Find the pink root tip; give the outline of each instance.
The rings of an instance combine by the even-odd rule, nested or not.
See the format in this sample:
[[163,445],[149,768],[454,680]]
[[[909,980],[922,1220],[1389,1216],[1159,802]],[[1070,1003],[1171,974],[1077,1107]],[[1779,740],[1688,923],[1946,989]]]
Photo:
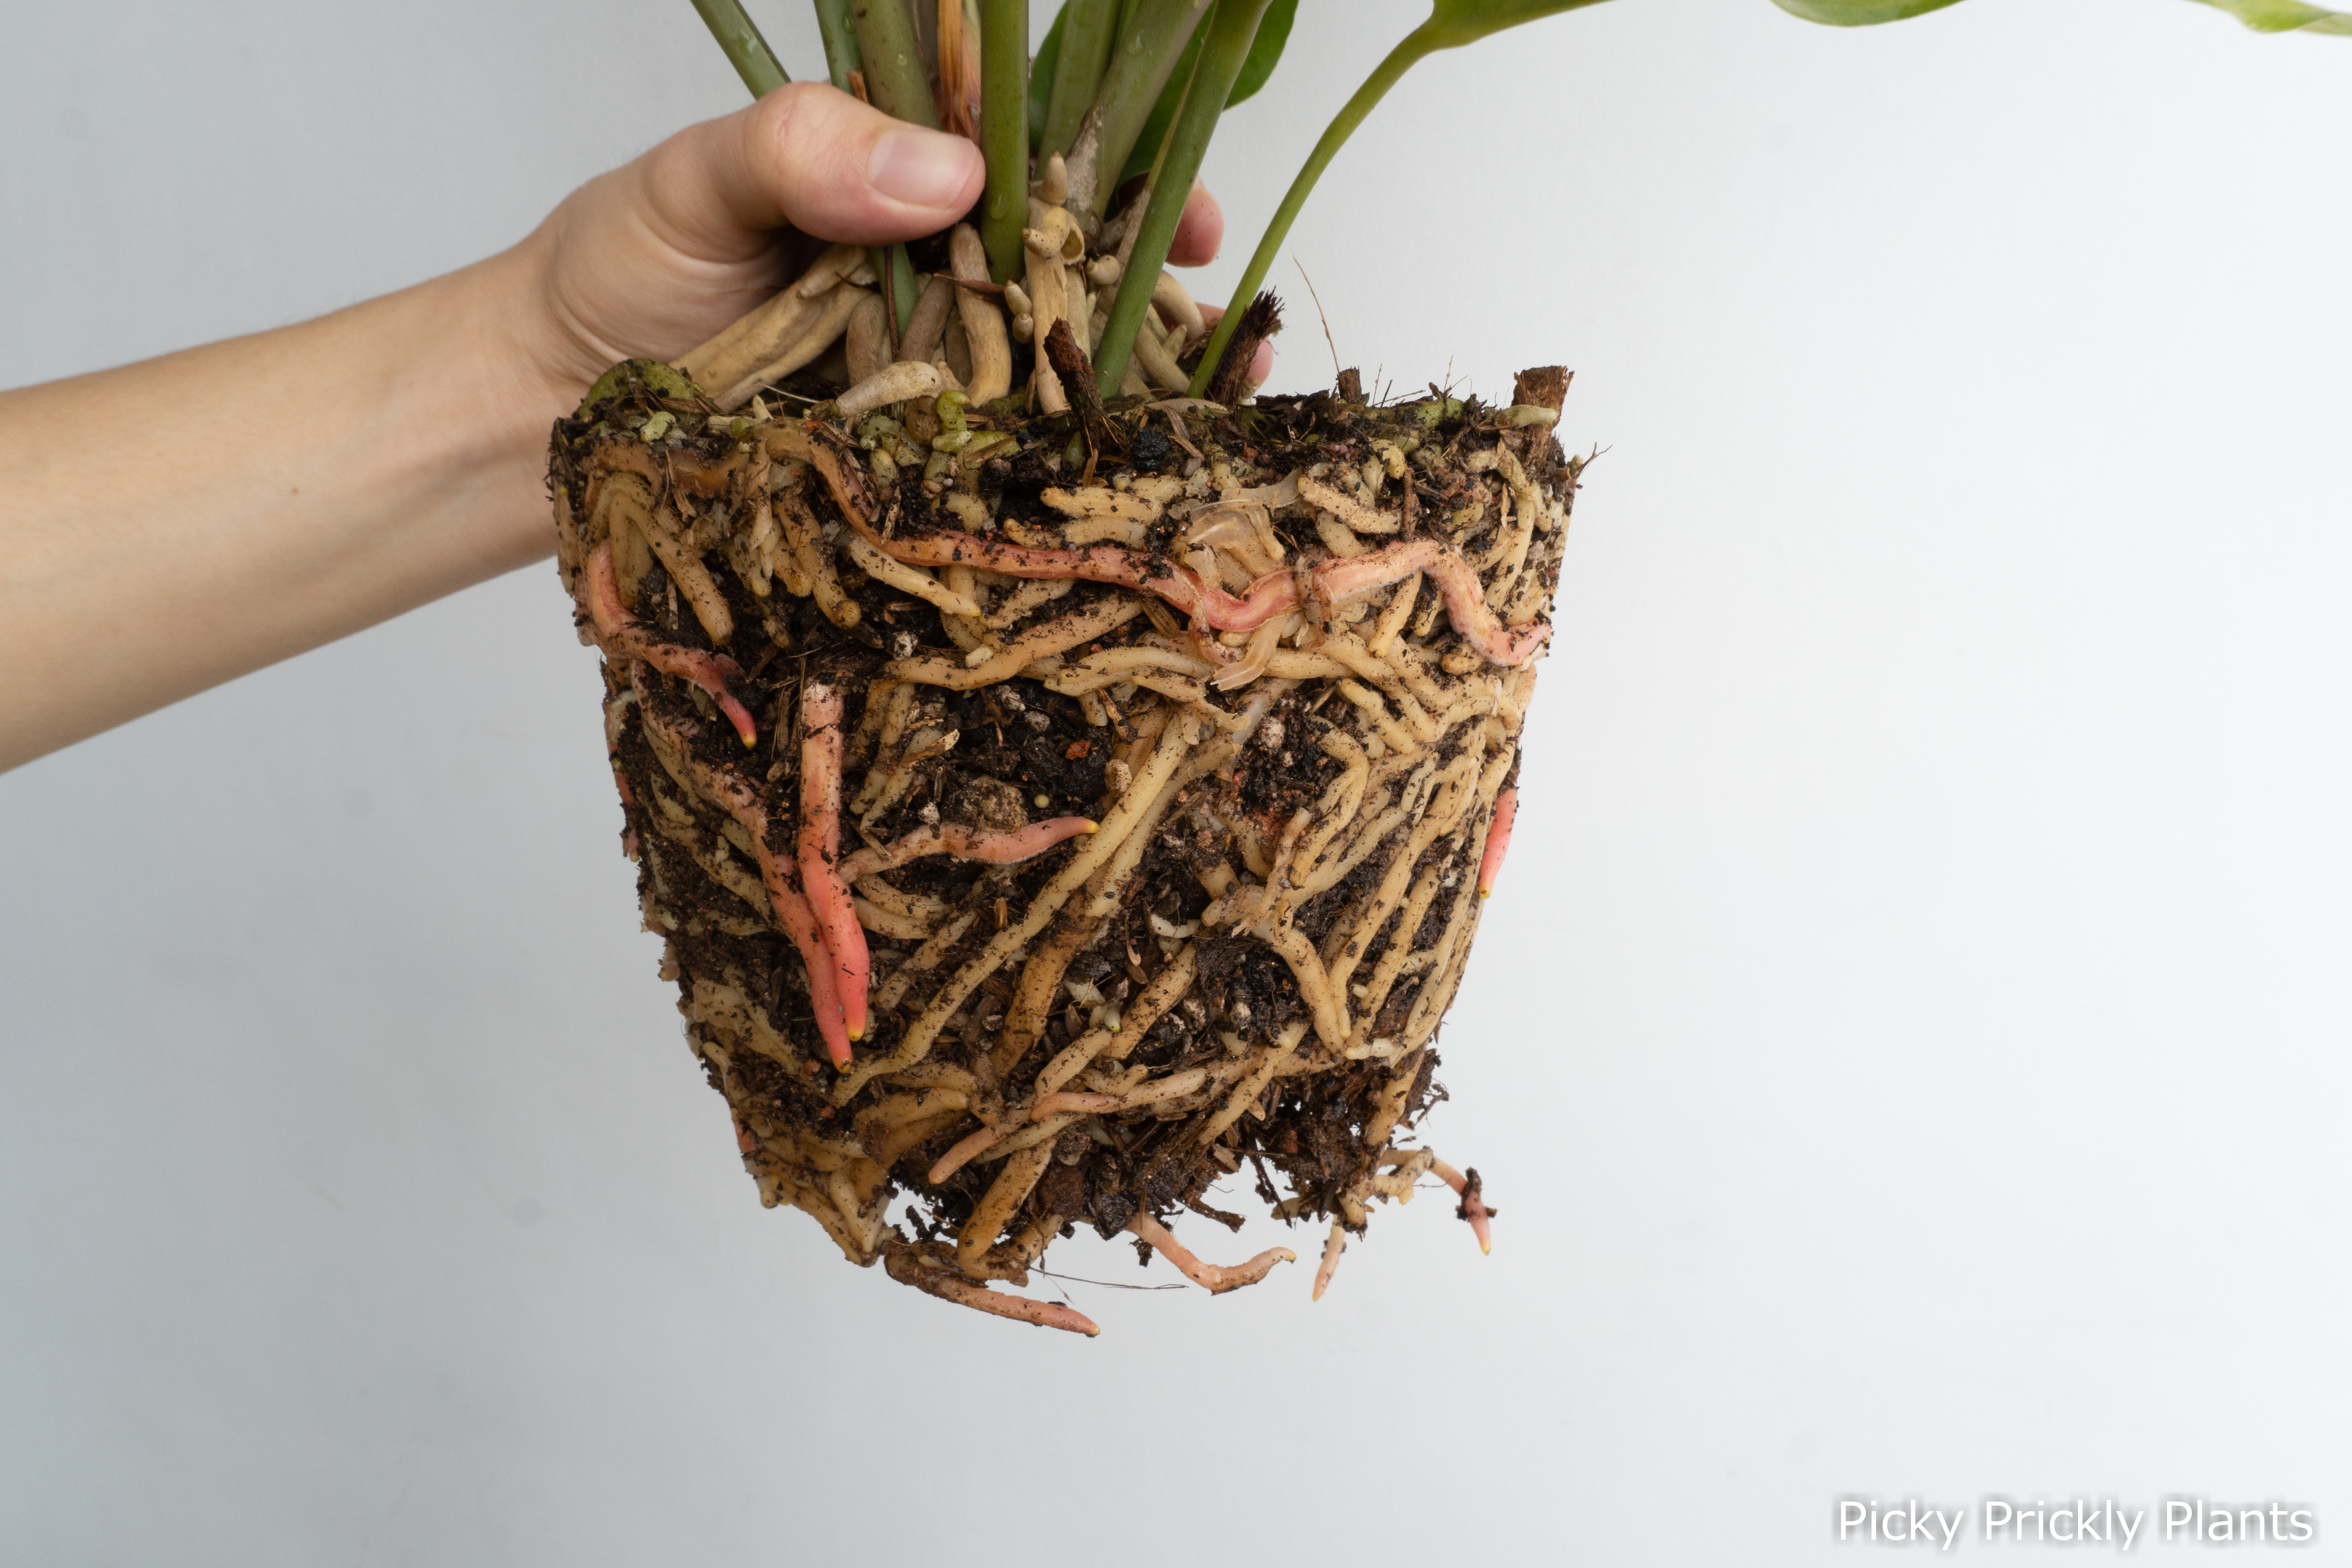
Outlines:
[[723,691],[716,698],[719,705],[737,732],[746,749],[755,748],[757,743],[757,729],[753,717],[741,702],[730,694]]
[[1491,1254],[1491,1231],[1489,1223],[1495,1212],[1484,1203],[1483,1185],[1474,1167],[1465,1173],[1442,1160],[1434,1160],[1430,1170],[1446,1184],[1461,1199],[1455,1215],[1469,1224],[1484,1253]]
[[1517,792],[1516,786],[1501,791],[1496,799],[1492,824],[1479,869],[1478,890],[1482,898],[1490,896],[1507,851],[1516,815]]

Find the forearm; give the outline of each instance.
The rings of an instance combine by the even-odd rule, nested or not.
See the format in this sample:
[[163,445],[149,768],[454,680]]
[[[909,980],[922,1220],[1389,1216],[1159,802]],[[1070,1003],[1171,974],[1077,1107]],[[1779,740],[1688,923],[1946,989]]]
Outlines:
[[322,320],[67,382],[0,394],[0,770],[548,553],[554,537],[542,482],[549,426],[615,358],[676,358],[759,302],[789,276],[779,232],[793,227],[811,239],[871,246],[941,231],[971,209],[984,174],[971,142],[895,121],[830,87],[795,83],[738,113],[696,126],[575,192],[520,247],[475,267]]
[[9,766],[533,559],[552,546],[539,456],[561,393],[524,378],[493,308],[531,260],[526,248],[314,321],[0,397],[0,767]]

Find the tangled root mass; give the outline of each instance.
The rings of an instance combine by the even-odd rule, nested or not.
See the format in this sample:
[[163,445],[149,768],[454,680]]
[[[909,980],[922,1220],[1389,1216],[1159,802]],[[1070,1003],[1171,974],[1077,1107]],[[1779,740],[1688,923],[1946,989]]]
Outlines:
[[1485,1243],[1489,1215],[1477,1179],[1399,1142],[1444,1095],[1433,1038],[1461,978],[1515,805],[1519,743],[1580,468],[1551,437],[1566,374],[1528,372],[1509,408],[1443,398],[1376,408],[1339,395],[1265,399],[1239,410],[1130,397],[1042,418],[906,401],[853,422],[722,411],[662,366],[618,366],[556,435],[552,469],[564,579],[605,662],[605,728],[646,928],[661,936],[692,1049],[729,1106],[763,1202],[810,1213],[850,1259],[943,1298],[1040,1325],[1094,1331],[1077,1312],[1010,1295],[1051,1241],[1083,1225],[1156,1248],[1213,1290],[1261,1278],[1287,1249],[1222,1269],[1193,1258],[1164,1226],[1182,1208],[1238,1227],[1209,1201],[1212,1183],[1240,1173],[1281,1219],[1329,1222],[1317,1295],[1373,1202],[1408,1199],[1424,1174],[1446,1180]]

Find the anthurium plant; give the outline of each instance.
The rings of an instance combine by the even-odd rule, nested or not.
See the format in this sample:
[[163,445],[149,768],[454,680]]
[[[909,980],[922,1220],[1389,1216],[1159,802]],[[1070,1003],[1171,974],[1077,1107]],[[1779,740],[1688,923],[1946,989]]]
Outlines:
[[[973,138],[988,166],[979,206],[949,232],[887,248],[814,247],[793,283],[676,363],[616,364],[555,432],[551,458],[562,573],[583,636],[604,654],[603,720],[645,923],[763,1203],[806,1212],[851,1260],[950,1303],[1092,1335],[1088,1318],[1018,1290],[1050,1244],[1087,1225],[1218,1293],[1266,1279],[1293,1251],[1210,1264],[1173,1233],[1242,1223],[1210,1201],[1213,1184],[1239,1176],[1276,1218],[1322,1229],[1317,1298],[1375,1208],[1440,1180],[1483,1248],[1496,1215],[1478,1170],[1445,1161],[1421,1133],[1441,1089],[1437,1039],[1511,839],[1527,722],[1582,464],[1553,437],[1570,377],[1559,365],[1523,371],[1503,405],[1429,393],[1376,404],[1349,371],[1325,394],[1256,398],[1249,371],[1282,314],[1263,283],[1293,221],[1357,128],[1420,59],[1600,0],[1439,0],[1343,103],[1302,164],[1221,314],[1196,303],[1164,266],[1220,117],[1275,77],[1297,0],[1066,0],[1033,58],[1027,0],[814,0],[831,83],[895,117]],[[736,0],[695,3],[754,95],[788,79]],[[1916,17],[1957,0],[1776,0],[1805,21],[1855,27]],[[2352,32],[2352,17],[2288,0],[2202,0],[2261,31]]]

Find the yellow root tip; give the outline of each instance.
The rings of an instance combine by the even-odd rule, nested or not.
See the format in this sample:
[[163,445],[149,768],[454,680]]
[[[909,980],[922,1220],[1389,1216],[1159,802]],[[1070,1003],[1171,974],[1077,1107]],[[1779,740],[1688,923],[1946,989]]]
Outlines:
[[1482,1243],[1482,1255],[1491,1255],[1491,1243]]
[[756,735],[742,736],[742,742],[747,750],[752,750],[756,748]]
[[1325,1287],[1318,1285],[1314,1289],[1311,1296],[1311,1300],[1318,1301],[1324,1292]]
[[1477,890],[1482,900],[1491,896],[1492,884],[1482,884]]

